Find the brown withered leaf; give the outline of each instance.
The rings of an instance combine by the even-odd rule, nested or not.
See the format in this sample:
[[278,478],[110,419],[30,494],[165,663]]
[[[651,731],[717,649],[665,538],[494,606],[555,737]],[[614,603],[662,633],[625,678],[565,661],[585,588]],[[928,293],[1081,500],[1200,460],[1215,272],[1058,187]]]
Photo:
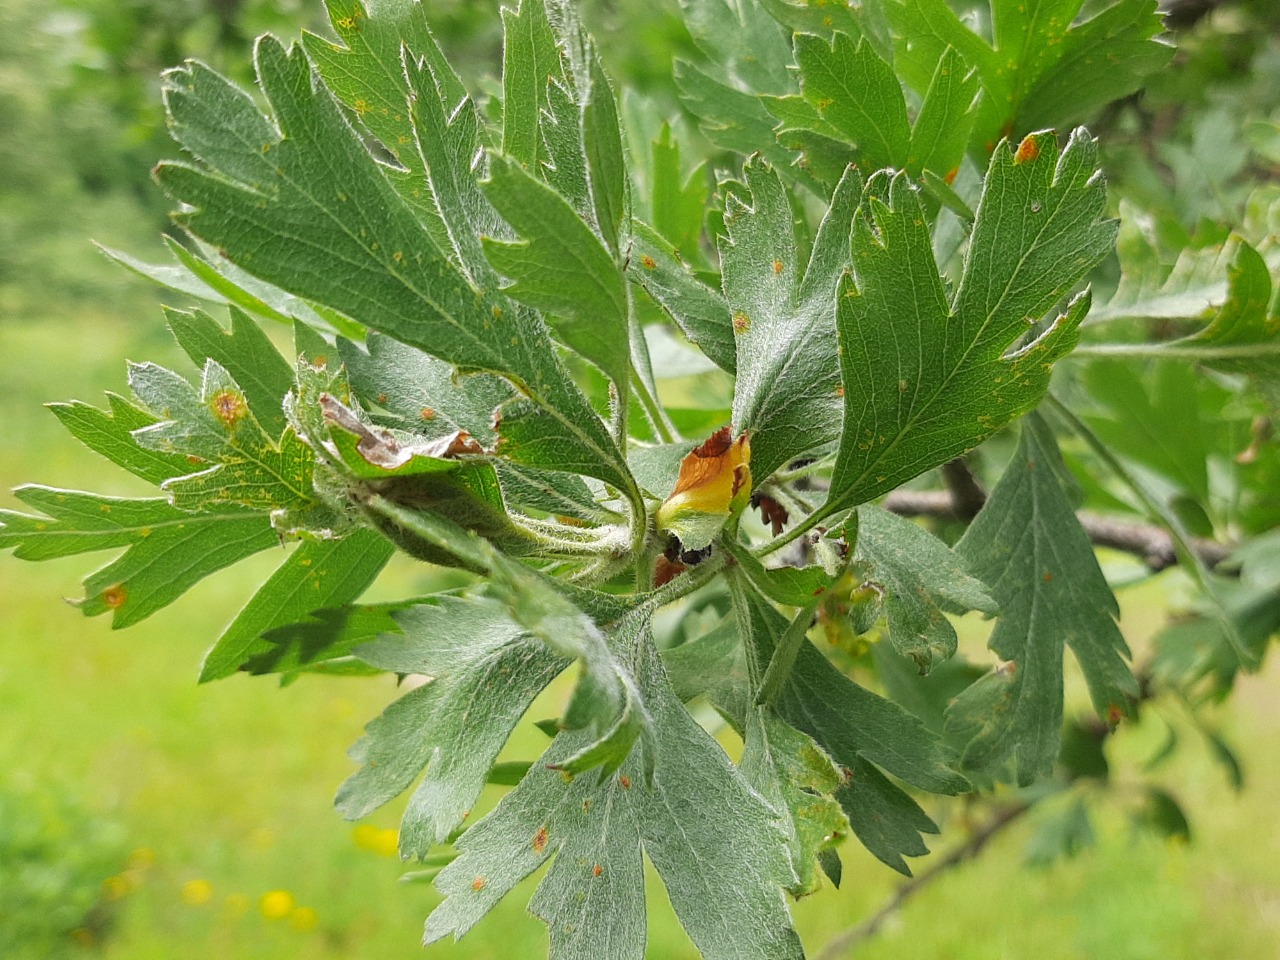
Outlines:
[[463,454],[483,454],[487,451],[464,429],[425,443],[403,444],[387,431],[367,426],[352,411],[331,395],[321,394],[319,401],[323,415],[328,422],[360,438],[355,449],[371,465],[390,471],[398,469],[417,456],[435,459],[452,459]]

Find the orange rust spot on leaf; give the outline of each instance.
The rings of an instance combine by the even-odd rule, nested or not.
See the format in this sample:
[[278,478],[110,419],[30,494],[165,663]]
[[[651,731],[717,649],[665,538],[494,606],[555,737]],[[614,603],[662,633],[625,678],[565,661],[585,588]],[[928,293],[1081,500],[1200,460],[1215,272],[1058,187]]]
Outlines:
[[837,385],[835,393],[837,397],[844,397],[845,393],[845,389],[842,383],[841,385]]
[[540,827],[536,832],[532,841],[532,845],[535,852],[542,853],[547,847],[549,837],[546,827]]
[[436,413],[433,408],[427,407],[423,407],[420,411],[420,418],[425,421],[433,420],[436,416]]
[[959,168],[955,167],[944,175],[944,181],[949,187],[953,184],[959,172]]
[[387,401],[388,397],[385,393],[380,393],[377,397],[377,401],[380,405],[384,405]]
[[619,778],[619,782],[621,786],[625,789],[630,789],[631,785],[631,781],[629,777],[625,775],[621,775]]
[[641,259],[641,263],[644,269],[648,270],[652,270],[656,268],[656,263],[652,258],[647,255],[642,255]]
[[209,402],[210,407],[216,417],[228,427],[232,427],[247,415],[248,410],[243,395],[233,390],[226,389],[216,392]]
[[782,261],[775,259],[772,263],[772,270],[775,275],[780,275],[783,270],[783,265]]
[[1110,704],[1107,710],[1107,722],[1112,727],[1117,726],[1123,717],[1123,711],[1119,705],[1115,704]]
[[126,602],[127,594],[125,587],[121,584],[116,584],[105,589],[101,595],[103,603],[109,608],[114,610],[119,608]]
[[1015,154],[1014,159],[1014,164],[1020,164],[1033,161],[1038,158],[1040,150],[1038,144],[1032,135],[1030,135],[1022,140]]
[[482,876],[478,876],[473,879],[471,886],[474,892],[479,892],[484,888],[487,882],[486,878]]
[[1052,581],[1053,577],[1052,572],[1046,572],[1043,574],[1043,578],[1046,583]]
[[603,874],[603,869],[602,865],[597,863],[593,866],[592,871],[593,877],[599,877]]
[[740,334],[744,334],[749,329],[750,323],[749,317],[744,313],[740,311],[734,314],[732,320],[732,326],[735,333]]

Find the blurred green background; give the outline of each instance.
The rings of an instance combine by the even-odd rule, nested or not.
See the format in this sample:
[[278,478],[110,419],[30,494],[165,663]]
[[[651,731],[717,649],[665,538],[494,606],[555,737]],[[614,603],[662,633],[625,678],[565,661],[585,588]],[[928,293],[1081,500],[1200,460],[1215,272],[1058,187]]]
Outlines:
[[[120,635],[63,602],[87,568],[83,558],[36,565],[0,560],[0,958],[112,957],[123,960],[418,957],[421,922],[438,899],[431,887],[397,882],[405,869],[394,855],[397,808],[356,826],[338,819],[329,798],[352,767],[343,752],[396,693],[390,681],[306,678],[288,689],[242,676],[205,688],[194,682],[204,649],[274,563],[269,555],[218,576],[143,624]],[[168,148],[156,80],[162,67],[196,55],[243,79],[253,35],[321,27],[319,0],[59,0],[39,6],[0,0],[0,404],[4,434],[0,487],[35,482],[121,494],[144,493],[138,483],[76,445],[40,404],[125,389],[124,358],[188,367],[162,325],[158,293],[102,258],[89,240],[159,260],[166,204],[146,175]],[[1093,848],[1045,867],[1024,865],[1035,818],[1000,836],[981,857],[930,886],[855,955],[868,958],[1035,958],[1039,960],[1247,960],[1280,957],[1280,700],[1280,670],[1274,662],[1208,719],[1237,746],[1245,768],[1245,790],[1237,792],[1206,749],[1186,749],[1158,775],[1192,817],[1192,842],[1159,841],[1129,825],[1124,780],[1161,747],[1166,724],[1151,717],[1118,733],[1109,746],[1117,782]],[[1133,194],[1176,205],[1160,191],[1171,175],[1205,205],[1185,217],[1231,213],[1235,186],[1217,164],[1208,187],[1194,172],[1204,150],[1203,117],[1234,138],[1249,135],[1238,117],[1280,77],[1275,5],[1237,2],[1189,29],[1186,52],[1148,99],[1161,124],[1163,162],[1146,156],[1144,136],[1119,112],[1099,120],[1115,132],[1109,163]],[[585,6],[616,75],[661,100],[668,97],[671,58],[690,49],[671,4],[598,0]],[[844,884],[793,905],[810,951],[881,904],[901,880],[851,842],[844,850]],[[535,876],[462,943],[431,947],[432,957],[537,958],[546,950],[542,926],[523,911]],[[494,68],[498,40],[496,4],[432,3],[441,39],[470,78]],[[1176,570],[1122,592],[1123,626],[1137,660],[1186,585]],[[650,957],[695,957],[656,884],[651,886]],[[405,564],[391,568],[373,592],[387,598],[424,588],[429,574]],[[935,847],[947,848],[967,812],[956,802],[935,800],[929,810],[944,827]],[[536,757],[543,736],[526,725],[507,749],[508,758]],[[536,718],[554,715],[563,690],[552,688],[530,712]],[[1245,143],[1240,173],[1276,147]],[[965,621],[965,643],[980,649],[984,626]],[[1080,689],[1071,690],[1067,706],[1085,708]],[[0,507],[20,506],[3,492]]]

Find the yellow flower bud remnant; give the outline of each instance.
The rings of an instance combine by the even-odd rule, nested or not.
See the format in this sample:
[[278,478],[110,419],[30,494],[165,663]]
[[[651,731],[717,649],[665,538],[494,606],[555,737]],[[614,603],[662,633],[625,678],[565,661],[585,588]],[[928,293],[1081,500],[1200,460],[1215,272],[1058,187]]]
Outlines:
[[751,492],[750,443],[746,432],[733,441],[729,427],[724,427],[687,455],[682,461],[675,489],[659,509],[656,517],[659,530],[676,534],[684,550],[697,551],[709,546],[730,518],[740,513],[747,503]]

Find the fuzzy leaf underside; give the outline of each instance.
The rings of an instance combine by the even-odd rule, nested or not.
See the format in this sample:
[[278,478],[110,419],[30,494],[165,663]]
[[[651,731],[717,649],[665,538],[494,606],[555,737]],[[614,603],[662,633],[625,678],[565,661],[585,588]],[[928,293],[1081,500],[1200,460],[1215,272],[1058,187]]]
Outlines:
[[665,883],[673,906],[703,956],[709,960],[797,960],[804,955],[787,913],[781,890],[794,880],[774,815],[719,747],[691,718],[673,694],[645,629],[637,638],[631,656],[653,718],[657,754],[651,787],[645,787],[643,771],[634,756],[609,778],[578,777],[568,781],[550,768],[582,749],[581,735],[563,733],[514,790],[458,841],[460,856],[440,873],[436,884],[447,897],[427,921],[426,942],[464,934],[518,882],[555,856],[531,903],[531,910],[548,924],[553,960],[586,960],[601,957],[640,960],[645,948],[645,904],[641,853],[647,854]]
[[988,645],[1005,662],[958,695],[947,712],[947,728],[970,738],[963,755],[964,767],[991,777],[1000,776],[1010,763],[1015,781],[1022,786],[1051,771],[1058,752],[1063,706],[1063,649],[1070,646],[1085,676],[1096,711],[1111,722],[1129,713],[1139,689],[1126,663],[1129,651],[1115,621],[1119,609],[1098,565],[1090,540],[1077,521],[1073,507],[1074,483],[1062,461],[1052,432],[1034,415],[1024,421],[1018,451],[992,495],[955,549],[978,577],[989,584],[1002,612]]

